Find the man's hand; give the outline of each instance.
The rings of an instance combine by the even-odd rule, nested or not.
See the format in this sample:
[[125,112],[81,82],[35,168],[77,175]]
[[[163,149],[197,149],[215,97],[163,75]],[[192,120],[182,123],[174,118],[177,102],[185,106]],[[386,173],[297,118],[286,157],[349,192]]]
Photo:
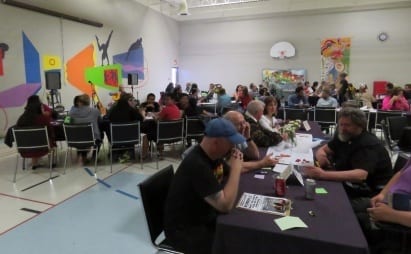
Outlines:
[[310,178],[321,179],[322,174],[323,176],[324,170],[322,168],[313,166],[304,166],[303,169],[303,174]]
[[239,150],[237,148],[233,148],[228,163],[230,166],[232,170],[241,170],[243,161],[243,153]]
[[271,154],[267,154],[262,160],[261,158],[261,166],[262,168],[265,167],[273,166],[278,163],[278,159],[276,159],[272,157],[272,153],[269,153]]
[[327,156],[326,155],[322,155],[320,156],[316,156],[316,158],[320,166],[324,168],[330,168],[331,166],[331,164]]
[[250,125],[249,123],[245,121],[243,125],[242,133],[241,134],[247,139],[251,138],[250,137]]

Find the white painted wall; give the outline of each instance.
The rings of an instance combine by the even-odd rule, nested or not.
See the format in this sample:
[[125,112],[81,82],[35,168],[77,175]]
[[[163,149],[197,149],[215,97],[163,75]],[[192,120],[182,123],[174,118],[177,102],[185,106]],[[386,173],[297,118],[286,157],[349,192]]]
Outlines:
[[[189,22],[180,24],[180,83],[191,81],[197,82],[201,88],[206,89],[211,82],[219,82],[226,88],[228,93],[233,93],[236,85],[241,84],[247,85],[251,82],[259,84],[262,78],[262,68],[306,68],[308,81],[320,80],[320,40],[329,37],[343,37],[348,36],[352,38],[350,73],[349,79],[355,84],[366,82],[371,89],[374,80],[388,80],[400,85],[410,82],[411,46],[411,34],[408,27],[411,22],[411,9],[392,9],[386,10],[303,16],[285,16],[261,19],[213,22]],[[268,52],[274,43],[281,40],[290,41],[296,48],[296,56],[290,59],[282,60],[271,59]],[[377,35],[383,31],[389,33],[389,39],[385,42],[377,41]]]
[[[54,17],[0,4],[0,42],[7,43],[10,48],[6,53],[3,62],[5,75],[0,77],[0,92],[25,82],[25,75],[22,42],[22,32],[24,31],[38,50],[40,55],[58,55],[65,62],[91,43],[95,43],[96,34],[101,41],[105,41],[111,30],[114,30],[108,50],[111,63],[113,55],[127,51],[130,45],[140,37],[143,37],[143,44],[146,68],[145,72],[146,78],[134,91],[135,95],[138,91],[139,99],[144,101],[146,93],[153,92],[157,95],[165,88],[170,78],[170,69],[174,66],[174,62],[178,59],[179,29],[177,22],[146,7],[129,0],[120,0],[118,1],[100,1],[92,6],[85,5],[85,8],[93,11],[93,18],[104,24],[103,28],[98,28],[70,21],[62,20]],[[9,108],[0,111],[0,136],[4,135],[4,131],[10,126],[14,124],[23,111],[23,107]],[[63,80],[61,92],[63,105],[68,109],[72,106],[73,97],[81,92]],[[106,105],[111,99],[106,89],[97,89],[100,98]],[[46,103],[46,91],[43,87],[38,94]],[[96,64],[101,65],[100,52],[96,51]],[[131,90],[127,85],[127,80],[123,78],[123,83],[130,92]],[[45,88],[44,74],[42,74],[42,83]]]
[[[152,10],[128,0],[99,1],[99,5],[93,5],[91,16],[104,24],[104,28],[97,28],[0,4],[0,42],[5,42],[11,47],[3,60],[5,75],[0,77],[0,91],[4,90],[24,82],[24,71],[21,32],[26,32],[41,54],[59,55],[66,61],[76,53],[90,43],[95,41],[95,34],[101,39],[107,38],[110,31],[114,30],[109,50],[110,57],[124,51],[139,37],[143,37],[146,67],[146,78],[137,89],[140,100],[144,100],[147,93],[154,92],[157,96],[170,80],[170,70],[176,62],[180,69],[180,84],[190,81],[196,82],[205,90],[212,81],[222,83],[231,94],[237,84],[261,83],[261,70],[265,68],[306,68],[309,81],[320,79],[320,40],[327,37],[352,36],[350,79],[353,83],[365,82],[371,85],[374,80],[388,80],[399,84],[410,83],[411,35],[407,26],[411,23],[411,8],[332,14],[264,18],[260,19],[227,21],[198,21],[178,23]],[[295,46],[297,53],[295,58],[284,60],[272,59],[269,55],[269,50],[274,43],[281,40],[291,41]],[[0,111],[0,136],[4,133],[4,128],[13,125],[23,110],[23,107],[5,109],[6,115]],[[73,97],[80,92],[65,82],[61,91],[65,107],[71,107]],[[376,35],[382,31],[387,32],[390,36],[387,42],[379,42]],[[98,94],[106,104],[109,99],[108,94]],[[45,92],[43,88],[39,94],[45,100]],[[96,51],[97,63],[100,63],[100,55]]]

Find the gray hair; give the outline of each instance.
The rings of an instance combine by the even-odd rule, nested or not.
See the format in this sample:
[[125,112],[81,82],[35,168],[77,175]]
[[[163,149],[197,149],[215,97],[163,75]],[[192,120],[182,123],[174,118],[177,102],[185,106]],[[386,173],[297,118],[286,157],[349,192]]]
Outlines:
[[248,111],[251,115],[256,116],[259,111],[263,111],[265,106],[265,105],[262,101],[258,100],[254,100],[250,102],[249,103],[247,106],[247,113]]
[[368,129],[367,128],[367,120],[364,112],[357,108],[351,107],[345,107],[341,109],[338,115],[338,119],[342,118],[343,117],[348,118],[356,125],[360,127],[364,130]]

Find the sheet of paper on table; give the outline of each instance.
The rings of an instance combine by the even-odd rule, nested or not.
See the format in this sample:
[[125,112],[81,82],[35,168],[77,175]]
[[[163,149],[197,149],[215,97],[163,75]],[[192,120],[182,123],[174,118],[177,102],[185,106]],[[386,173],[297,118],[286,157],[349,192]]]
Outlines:
[[256,174],[255,173],[254,178],[260,179],[264,179],[265,177],[265,175],[260,174]]
[[294,228],[308,228],[308,227],[299,217],[291,216],[285,216],[285,217],[274,219],[274,221],[282,231]]
[[313,144],[317,144],[312,141],[312,134],[300,134],[296,133],[296,146],[292,147],[288,142],[282,142],[276,146],[269,147],[267,150],[267,154],[272,154],[272,157],[278,159],[280,164],[306,165],[314,165],[312,148]]

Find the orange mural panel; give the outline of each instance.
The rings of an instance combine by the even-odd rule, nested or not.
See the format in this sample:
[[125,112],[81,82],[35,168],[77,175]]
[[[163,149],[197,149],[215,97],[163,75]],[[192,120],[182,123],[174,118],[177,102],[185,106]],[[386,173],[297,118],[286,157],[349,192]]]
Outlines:
[[86,74],[85,70],[95,66],[94,55],[94,46],[95,45],[91,44],[85,48],[72,58],[67,61],[66,68],[66,75],[68,83],[75,87],[81,91],[91,96],[92,94],[92,88],[86,79]]

